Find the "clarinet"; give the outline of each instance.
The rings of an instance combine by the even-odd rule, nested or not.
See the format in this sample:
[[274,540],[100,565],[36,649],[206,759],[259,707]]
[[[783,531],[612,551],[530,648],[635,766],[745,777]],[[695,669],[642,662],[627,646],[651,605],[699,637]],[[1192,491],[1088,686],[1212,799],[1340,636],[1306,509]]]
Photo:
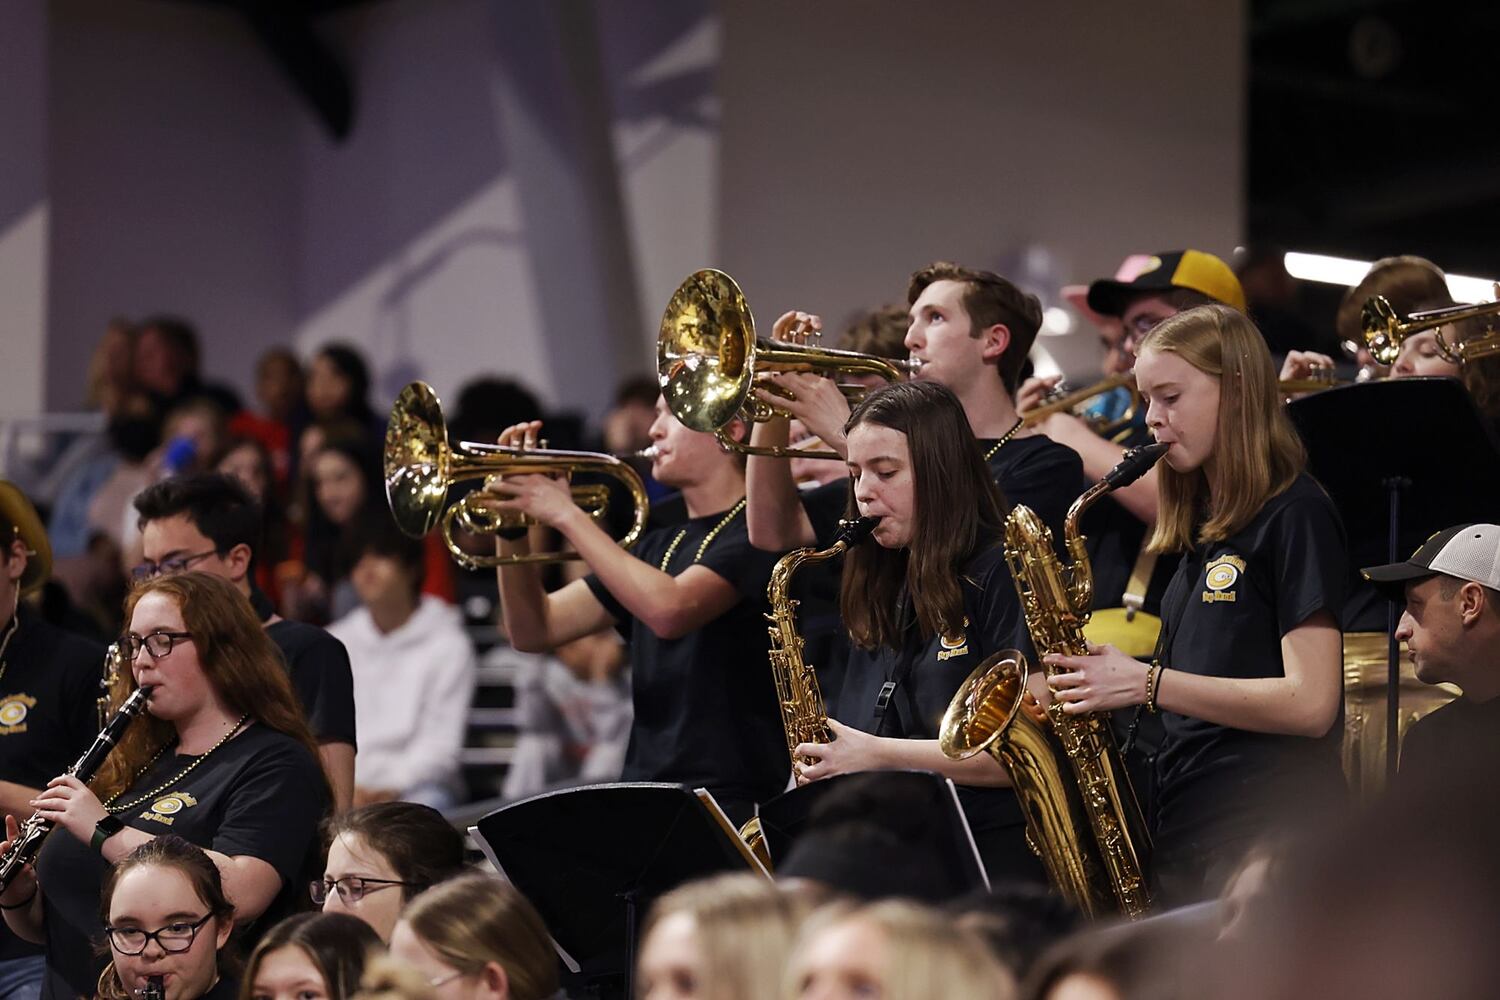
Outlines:
[[[131,694],[115,715],[102,730],[88,749],[65,773],[87,783],[96,773],[133,719],[145,708],[150,696],[151,687],[141,687]],[[54,824],[36,812],[22,826],[10,848],[0,859],[0,893],[4,892],[22,869],[33,861]]]
[[150,976],[139,992],[140,1000],[165,1000],[164,976]]

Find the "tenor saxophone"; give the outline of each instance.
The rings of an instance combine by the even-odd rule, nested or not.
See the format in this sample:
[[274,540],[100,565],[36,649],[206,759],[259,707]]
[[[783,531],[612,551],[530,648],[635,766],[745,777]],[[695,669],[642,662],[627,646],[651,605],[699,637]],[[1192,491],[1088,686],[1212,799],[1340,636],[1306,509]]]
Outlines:
[[[1152,906],[1145,873],[1151,838],[1105,713],[1065,714],[1059,701],[1050,702],[1043,722],[1036,709],[1025,704],[1027,668],[1023,654],[1005,650],[982,663],[958,690],[944,717],[939,745],[949,757],[960,760],[986,750],[1006,767],[1027,818],[1028,838],[1058,889],[1090,917],[1116,911],[1134,919]],[[1032,509],[1017,505],[1006,519],[1005,552],[1031,638],[1038,653],[1087,654],[1083,628],[1089,618],[1093,594],[1091,566],[1078,525],[1081,515],[1100,498],[1141,478],[1167,449],[1159,444],[1132,449],[1107,475],[1072,503],[1063,529],[1071,564],[1065,567],[1053,548],[1051,533]]]

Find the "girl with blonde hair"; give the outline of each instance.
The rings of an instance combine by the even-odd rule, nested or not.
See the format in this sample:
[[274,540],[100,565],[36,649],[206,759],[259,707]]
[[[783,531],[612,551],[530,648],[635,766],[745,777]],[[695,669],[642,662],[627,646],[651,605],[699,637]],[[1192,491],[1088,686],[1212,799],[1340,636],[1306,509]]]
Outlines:
[[512,884],[491,876],[477,873],[453,877],[423,892],[404,909],[390,938],[390,955],[412,966],[427,977],[434,1000],[546,1000],[557,993],[559,986],[558,959],[542,919],[531,904]]
[[837,1000],[869,996],[882,1000],[928,1000],[935,997],[972,998],[976,1000],[1008,1000],[1016,994],[1014,981],[976,934],[955,927],[951,919],[932,909],[908,901],[888,900],[850,909],[839,905],[810,917],[813,928],[790,961],[783,993],[785,1000]]
[[735,873],[686,884],[656,900],[646,921],[638,967],[637,990],[642,1000],[753,1000],[773,996],[778,991],[796,927],[804,909],[800,902],[760,876]]
[[1140,344],[1137,383],[1148,405],[1147,423],[1157,441],[1170,444],[1159,471],[1161,506],[1150,544],[1154,550],[1185,552],[1163,602],[1163,626],[1155,654],[1148,665],[1109,646],[1091,646],[1088,656],[1047,656],[1047,663],[1064,669],[1048,680],[1065,713],[1091,712],[1138,706],[1162,715],[1165,738],[1156,762],[1153,876],[1157,902],[1170,905],[1213,895],[1253,841],[1301,815],[1308,803],[1334,804],[1345,791],[1340,767],[1341,637],[1337,615],[1352,577],[1341,523],[1330,498],[1305,471],[1306,455],[1277,395],[1277,378],[1267,346],[1252,322],[1234,309],[1200,306],[1161,322]]

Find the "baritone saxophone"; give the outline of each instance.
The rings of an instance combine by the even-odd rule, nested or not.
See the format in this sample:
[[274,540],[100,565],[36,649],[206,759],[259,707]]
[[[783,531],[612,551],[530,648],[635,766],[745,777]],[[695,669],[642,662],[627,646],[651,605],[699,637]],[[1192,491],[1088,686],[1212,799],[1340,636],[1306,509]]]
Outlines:
[[[1065,714],[1060,703],[1052,700],[1044,715],[1026,703],[1027,666],[1024,655],[1011,649],[990,657],[962,684],[944,716],[939,745],[950,758],[963,759],[986,750],[1006,768],[1027,819],[1028,841],[1040,857],[1055,887],[1090,917],[1116,912],[1134,918],[1145,914],[1152,905],[1146,877],[1151,838],[1105,713]],[[1005,552],[1031,638],[1038,654],[1087,655],[1083,627],[1089,618],[1093,594],[1091,566],[1078,525],[1082,513],[1109,492],[1131,484],[1149,471],[1168,446],[1156,444],[1129,450],[1117,466],[1070,505],[1065,524],[1065,541],[1072,564],[1064,566],[1052,545],[1051,532],[1031,509],[1017,505],[1006,518]]]

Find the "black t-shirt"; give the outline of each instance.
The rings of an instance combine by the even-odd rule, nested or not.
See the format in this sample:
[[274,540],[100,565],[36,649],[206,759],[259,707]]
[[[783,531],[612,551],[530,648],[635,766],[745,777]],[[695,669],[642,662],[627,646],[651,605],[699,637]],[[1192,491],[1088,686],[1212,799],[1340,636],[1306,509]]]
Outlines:
[[[296,910],[306,895],[306,884],[321,871],[318,826],[329,806],[328,789],[318,760],[298,742],[265,726],[255,724],[202,759],[198,767],[172,782],[195,758],[167,752],[136,779],[115,804],[133,804],[118,815],[125,825],[153,835],[172,833],[202,847],[230,856],[251,856],[269,863],[282,879],[279,894],[243,941],[246,948],[252,947],[258,931]],[[101,856],[62,828],[48,836],[36,865],[44,899],[48,975],[42,995],[52,997],[91,996],[104,963],[92,947],[103,936],[98,914],[101,882],[108,865]]]
[[1062,552],[1063,530],[1067,510],[1085,487],[1082,460],[1074,450],[1043,435],[1012,439],[990,455],[997,441],[989,439],[979,439],[981,453],[990,456],[987,461],[997,485],[1008,504],[1014,506],[1024,505],[1032,509],[1052,532],[1054,543]]
[[[67,770],[88,747],[100,728],[96,704],[106,647],[50,625],[24,605],[18,608],[19,624],[0,662],[0,779],[39,789]],[[19,939],[0,923],[0,961],[40,953],[41,948]],[[28,816],[16,816],[23,823]]]
[[[1084,489],[1082,462],[1076,451],[1041,435],[1010,440],[991,455],[996,439],[978,439],[981,454],[990,456],[986,461],[1006,504],[1028,506],[1038,514],[1053,534],[1055,544],[1061,546],[1063,525],[1068,508]],[[849,494],[849,481],[846,477],[802,493],[801,499],[820,548],[832,543],[840,519],[846,517]]]
[[[352,671],[347,651],[342,642],[320,627],[301,622],[283,619],[265,627],[267,634],[281,651],[294,689],[303,707],[310,728],[319,743],[346,743],[357,746]],[[263,623],[275,612],[260,590],[253,590],[251,600]]]
[[776,556],[750,546],[743,510],[730,519],[694,561],[707,535],[725,520],[726,510],[645,533],[630,551],[649,565],[659,567],[666,552],[681,535],[666,571],[677,577],[697,563],[718,574],[733,586],[743,599],[717,619],[676,639],[663,639],[641,626],[592,573],[584,579],[630,645],[634,715],[624,767],[624,779],[664,781],[707,787],[730,802],[762,801],[782,791],[789,777],[790,764],[769,661],[766,588]]
[[[972,557],[959,578],[964,603],[965,625],[956,635],[922,637],[909,602],[905,608],[908,623],[903,648],[852,649],[842,687],[831,700],[831,715],[845,724],[881,736],[914,739],[937,739],[944,714],[961,684],[985,658],[1002,649],[1019,648],[1031,658],[1031,646],[1002,547],[997,544]],[[1035,863],[1023,845],[1024,818],[1013,792],[1009,789],[959,786],[959,797],[991,876],[1032,876]],[[889,682],[896,685],[883,700],[882,691]]]
[[[1316,481],[1304,473],[1284,492],[1271,499],[1245,528],[1226,540],[1200,545],[1184,556],[1164,600],[1164,625],[1168,638],[1161,662],[1170,670],[1233,678],[1282,677],[1281,638],[1321,610],[1338,616],[1350,577],[1343,527],[1331,500]],[[1210,840],[1239,840],[1276,824],[1276,805],[1302,806],[1303,796],[1336,797],[1344,793],[1340,761],[1341,727],[1336,724],[1321,738],[1255,733],[1168,712],[1161,713],[1166,738],[1157,761],[1159,783],[1157,841],[1171,843],[1194,842],[1200,851]]]
[[1407,787],[1429,786],[1449,781],[1466,769],[1494,775],[1493,765],[1500,761],[1500,697],[1479,704],[1466,697],[1459,697],[1450,703],[1432,711],[1411,725],[1402,742],[1400,756],[1400,785]]

